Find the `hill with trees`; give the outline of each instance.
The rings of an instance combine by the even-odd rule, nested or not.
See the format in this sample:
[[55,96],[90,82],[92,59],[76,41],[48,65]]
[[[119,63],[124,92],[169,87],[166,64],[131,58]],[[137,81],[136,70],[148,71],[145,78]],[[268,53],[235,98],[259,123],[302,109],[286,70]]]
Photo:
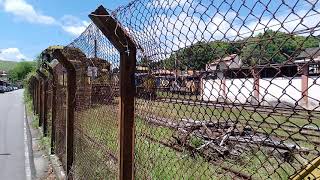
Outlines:
[[0,60],[0,70],[3,70],[7,72],[14,68],[14,67],[17,63],[18,62],[12,61],[8,61]]
[[28,74],[36,69],[36,61],[20,61],[22,62],[18,62],[9,72],[9,80],[12,82],[22,81],[26,78],[27,74]]
[[205,69],[206,64],[222,58],[231,54],[239,54],[245,66],[253,65],[260,64],[258,65],[268,64],[283,63],[286,61],[293,61],[295,57],[299,55],[300,52],[307,48],[318,47],[320,42],[320,38],[316,36],[308,36],[308,37],[269,30],[264,33],[261,33],[253,37],[250,37],[242,40],[230,41],[222,41],[198,42],[189,47],[182,48],[171,54],[169,58],[158,62],[149,62],[145,59],[139,63],[142,65],[147,65],[152,67],[171,69],[169,70],[176,69],[184,70],[186,69],[201,70]]

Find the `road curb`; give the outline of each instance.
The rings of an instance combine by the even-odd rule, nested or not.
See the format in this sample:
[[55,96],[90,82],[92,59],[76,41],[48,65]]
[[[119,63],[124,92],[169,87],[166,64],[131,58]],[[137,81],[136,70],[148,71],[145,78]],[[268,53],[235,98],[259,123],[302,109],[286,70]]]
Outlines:
[[61,180],[65,180],[66,178],[66,176],[62,166],[62,164],[59,159],[56,155],[52,155],[52,154],[48,156],[53,169],[54,173],[55,174],[57,179]]
[[[25,106],[25,130],[27,135],[28,153],[30,165],[31,179],[37,179],[39,174],[38,174],[36,169],[37,169],[34,161],[35,159],[33,148],[34,145],[38,143],[33,141],[38,141],[40,135],[41,137],[42,135],[41,128],[35,128],[30,127],[30,125],[33,114],[28,114],[28,113]],[[54,174],[56,179],[61,180],[65,180],[66,178],[62,165],[57,156],[55,155],[50,154],[50,152],[45,150],[41,150],[42,153],[47,157],[49,162],[51,165]],[[32,136],[31,128],[33,132],[35,137]],[[27,180],[29,180],[28,177]]]
[[25,105],[24,110],[24,136],[25,154],[25,163],[26,179],[29,180],[34,179],[36,176],[36,172],[33,155],[32,141],[32,137],[29,124],[26,107]]

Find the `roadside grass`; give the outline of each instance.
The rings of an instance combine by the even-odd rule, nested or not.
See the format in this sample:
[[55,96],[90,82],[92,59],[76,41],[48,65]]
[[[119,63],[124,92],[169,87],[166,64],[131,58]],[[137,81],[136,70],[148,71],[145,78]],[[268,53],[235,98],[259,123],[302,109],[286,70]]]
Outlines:
[[[181,153],[157,143],[152,142],[145,139],[144,135],[148,135],[158,140],[168,139],[171,138],[174,131],[168,128],[149,126],[144,121],[137,117],[136,122],[135,167],[136,179],[168,179],[183,177],[191,179],[197,179],[200,177],[204,179],[209,179],[215,176],[218,171],[223,171],[218,167],[213,166],[200,157],[190,157],[187,152],[185,153]],[[106,152],[111,150],[114,156],[117,157],[118,141],[117,137],[118,129],[115,117],[114,115],[110,120],[105,113],[114,108],[109,106],[101,106],[82,112],[78,116],[82,118],[84,122],[89,122],[82,125],[83,134],[84,133],[92,138],[98,143],[101,145],[99,149],[95,144],[79,151],[75,160],[82,170],[90,171],[88,166],[95,166],[91,163],[98,161],[100,162],[101,169],[109,169],[105,166],[110,166],[110,163],[106,163],[107,159],[100,152]],[[80,146],[83,146],[85,140],[77,140]],[[97,123],[101,121],[109,127],[101,126],[103,124]],[[104,176],[95,174],[99,178]],[[87,139],[79,135],[77,135],[83,139]],[[96,155],[88,155],[88,153],[94,154]],[[104,170],[100,173],[105,174]],[[222,178],[225,174],[221,173]],[[116,175],[116,172],[111,173]],[[106,149],[100,149],[104,147]]]
[[[233,174],[216,164],[217,162],[225,167],[231,167],[236,170],[246,174],[253,175],[252,177],[259,179],[264,179],[268,178],[277,179],[286,179],[302,166],[301,162],[298,160],[288,163],[281,160],[272,153],[264,151],[260,148],[256,151],[242,153],[241,159],[227,159],[219,160],[215,163],[209,162],[198,155],[191,154],[187,149],[182,152],[179,152],[160,143],[156,140],[169,143],[174,142],[173,135],[175,131],[169,128],[151,125],[144,121],[141,115],[136,115],[135,126],[136,137],[135,148],[135,175],[137,179],[175,179],[179,178],[192,179],[231,179]],[[117,105],[102,105],[80,112],[76,115],[79,120],[78,126],[82,128],[80,130],[95,141],[94,145],[86,145],[87,148],[82,148],[77,156],[78,165],[84,166],[80,169],[89,170],[91,166],[96,167],[92,162],[100,162],[100,169],[96,168],[95,176],[102,177],[99,172],[103,174],[112,172],[111,174],[117,174],[116,167],[105,158],[106,152],[110,152],[117,158],[118,146]],[[153,115],[161,117],[165,117],[177,120],[191,116],[196,116],[189,112],[198,107],[190,107],[183,105],[166,104],[162,103],[160,108],[145,102],[136,103],[137,111],[143,112],[148,115]],[[212,115],[219,115],[224,118],[234,118],[237,116],[228,116],[223,117],[223,114],[229,114],[219,109],[212,109],[207,108],[204,110]],[[195,147],[199,147],[205,143],[198,139],[192,139],[192,143]],[[181,107],[176,112],[173,107]],[[157,141],[150,141],[147,136]],[[199,108],[199,112],[204,111]],[[267,127],[263,130],[267,131]],[[82,140],[77,141],[82,143]],[[285,133],[281,131],[278,133]]]
[[[305,115],[304,117],[298,118],[291,116],[282,116],[271,113],[264,113],[251,111],[237,107],[225,108],[218,108],[211,106],[191,105],[187,105],[180,103],[173,103],[153,101],[138,99],[136,102],[137,111],[145,115],[151,115],[166,118],[177,121],[181,121],[183,119],[205,120],[220,123],[226,122],[239,124],[241,126],[250,126],[257,132],[278,136],[283,136],[288,143],[294,141],[300,144],[305,144],[306,141],[312,140],[320,142],[319,138],[302,135],[300,131],[300,127],[312,126],[320,129],[320,119],[313,115]],[[315,147],[320,153],[320,147],[313,143],[309,143],[307,147]],[[289,132],[285,125],[294,126],[294,128],[288,128],[293,132]]]
[[[293,141],[304,147],[313,148],[319,152],[320,148],[311,143],[307,142],[309,138],[299,134],[299,130],[295,133],[290,133],[279,127],[261,127],[269,123],[273,123],[300,126],[306,126],[312,123],[316,126],[320,126],[319,120],[314,117],[309,118],[309,122],[304,119],[253,112],[235,107],[227,108],[218,108],[210,106],[191,105],[187,105],[180,103],[171,103],[150,101],[139,99],[136,100],[136,109],[137,113],[135,121],[135,130],[136,134],[135,143],[135,173],[136,179],[231,179],[234,174],[221,167],[230,167],[242,173],[253,175],[252,178],[259,179],[286,179],[304,164],[297,160],[289,163],[279,159],[275,155],[260,149],[256,151],[242,153],[240,159],[218,159],[213,163],[196,154],[191,153],[185,148],[181,153],[158,142],[159,141],[170,143],[174,141],[173,136],[174,130],[169,128],[151,125],[147,123],[143,120],[143,115],[157,116],[162,118],[166,118],[177,121],[182,119],[209,120],[215,122],[232,122],[247,125],[253,125],[257,127],[256,131],[274,135],[280,135],[288,137],[288,141]],[[114,157],[118,158],[118,153],[119,149],[118,142],[118,105],[101,105],[75,113],[75,124],[76,128],[75,147],[75,161],[74,170],[80,178],[116,179],[118,173],[116,160],[110,157],[110,154]],[[43,148],[50,147],[50,137],[42,137],[40,143]],[[194,138],[191,140],[193,146],[199,147],[205,143],[200,139]],[[35,115],[31,123],[34,128],[38,128],[39,118]],[[32,102],[26,97],[27,110],[32,112]],[[301,141],[293,140],[289,137],[294,137],[301,138]],[[311,155],[307,155],[303,158],[312,159]],[[150,141],[146,136],[150,137],[156,141]]]
[[[309,115],[304,113],[304,118],[296,118],[293,113],[289,116],[283,116],[272,113],[274,112],[267,113],[255,112],[244,109],[240,107],[230,105],[229,107],[222,107],[195,105],[188,105],[176,102],[172,103],[155,101],[151,101],[139,99],[136,101],[137,107],[142,107],[147,108],[146,110],[150,111],[162,117],[175,118],[189,118],[205,120],[221,121],[225,120],[238,121],[251,121],[267,123],[281,123],[285,125],[304,126],[313,124],[319,127],[320,123],[319,116],[320,118],[320,113]],[[310,119],[304,119],[308,117]]]
[[116,106],[111,105],[107,106],[98,106],[91,108],[87,110],[81,111],[75,113],[75,139],[74,143],[75,151],[75,164],[74,169],[75,173],[79,179],[116,179],[117,175],[118,175],[116,162],[110,156],[117,158],[118,146],[118,126],[116,116],[117,118]]
[[34,115],[31,123],[32,127],[32,128],[36,129],[39,128],[39,117],[36,115]]
[[50,144],[51,143],[50,141],[50,137],[46,137],[42,136],[41,135],[39,143],[40,149],[45,151],[48,152],[50,151],[50,146],[51,148]]
[[[39,127],[39,116],[35,114],[34,114],[32,106],[33,106],[32,98],[31,97],[28,91],[25,88],[23,95],[24,102],[26,107],[26,112],[32,119],[31,123],[31,127],[34,129],[38,129]],[[50,152],[51,148],[51,129],[49,125],[48,127],[48,136],[46,137],[44,137],[42,132],[41,131],[41,136],[39,142],[40,149],[45,151]],[[51,120],[51,112],[48,112],[47,117],[49,121],[48,120],[48,125],[50,124]]]

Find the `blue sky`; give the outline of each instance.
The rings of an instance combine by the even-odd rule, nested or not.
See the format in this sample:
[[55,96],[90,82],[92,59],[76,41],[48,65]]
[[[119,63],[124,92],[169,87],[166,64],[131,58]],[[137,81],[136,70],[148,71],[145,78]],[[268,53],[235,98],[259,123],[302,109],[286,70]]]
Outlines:
[[42,50],[51,45],[66,45],[78,36],[90,22],[88,14],[97,8],[101,4],[109,9],[113,9],[121,5],[127,4],[130,0],[71,0],[0,0],[0,20],[1,24],[0,31],[0,59],[4,59],[17,61],[21,59],[33,60]]
[[[134,35],[140,45],[148,44],[152,43],[154,48],[160,49],[165,53],[170,54],[171,51],[193,44],[199,41],[209,41],[225,39],[233,40],[255,35],[264,31],[268,28],[277,31],[292,32],[314,27],[320,27],[319,21],[314,21],[320,18],[319,8],[320,4],[320,0],[261,0],[257,1],[247,0],[238,0],[236,4],[231,0],[140,0],[132,10],[124,12],[125,16],[133,21],[126,21],[120,18],[122,22]],[[63,0],[0,0],[0,59],[13,60],[18,61],[22,59],[32,60],[44,49],[51,45],[67,45],[84,31],[90,22],[88,14],[102,4],[108,9],[114,9],[122,5],[128,4],[131,0]],[[264,6],[268,4],[267,8]],[[143,47],[147,49],[150,47]]]

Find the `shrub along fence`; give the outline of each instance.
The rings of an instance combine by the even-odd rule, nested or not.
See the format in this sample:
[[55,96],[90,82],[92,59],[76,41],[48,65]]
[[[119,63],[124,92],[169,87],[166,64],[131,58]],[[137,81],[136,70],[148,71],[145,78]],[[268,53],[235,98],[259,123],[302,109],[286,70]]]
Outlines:
[[70,179],[256,179],[278,179],[316,177],[320,150],[320,98],[314,92],[320,85],[318,80],[320,71],[319,60],[320,54],[319,21],[313,19],[320,16],[318,1],[261,1],[252,2],[206,1],[188,0],[182,1],[136,0],[109,13],[102,5],[89,15],[92,22],[80,36],[66,47],[52,46],[42,52],[41,67],[29,82],[29,91],[33,98],[33,108],[35,113],[39,115],[39,126],[43,127],[44,135],[51,138],[51,152],[59,157]]

